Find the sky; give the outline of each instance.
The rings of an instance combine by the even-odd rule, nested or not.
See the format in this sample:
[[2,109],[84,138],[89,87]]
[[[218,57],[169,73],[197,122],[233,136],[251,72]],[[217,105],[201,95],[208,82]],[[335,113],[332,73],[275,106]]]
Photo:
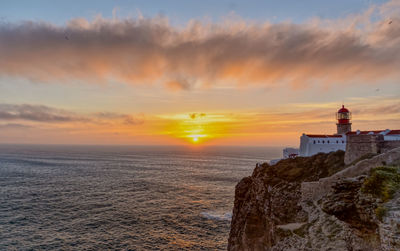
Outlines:
[[0,1],[0,143],[47,144],[198,145],[283,146],[298,146],[301,133],[315,133],[331,134],[336,132],[335,112],[344,104],[351,112],[354,130],[400,129],[400,0],[379,1],[161,1],[10,1]]

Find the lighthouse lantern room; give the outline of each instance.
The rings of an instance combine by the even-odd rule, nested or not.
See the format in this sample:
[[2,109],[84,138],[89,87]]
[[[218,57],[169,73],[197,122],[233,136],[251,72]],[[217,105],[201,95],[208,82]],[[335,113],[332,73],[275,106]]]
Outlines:
[[337,126],[337,134],[345,134],[349,132],[351,132],[351,121],[350,123],[351,118],[351,114],[349,110],[342,105],[342,108],[338,110],[337,114],[336,112]]

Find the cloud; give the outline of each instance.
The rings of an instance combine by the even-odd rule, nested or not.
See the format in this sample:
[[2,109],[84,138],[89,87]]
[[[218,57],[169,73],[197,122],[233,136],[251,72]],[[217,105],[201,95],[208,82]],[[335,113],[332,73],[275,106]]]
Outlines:
[[34,128],[33,126],[21,124],[15,123],[8,123],[6,124],[0,124],[0,128],[3,129],[29,129]]
[[354,109],[353,114],[366,114],[374,116],[384,115],[388,114],[389,115],[395,115],[399,116],[400,114],[400,102],[395,103],[390,105],[384,105],[376,107],[359,107],[358,109]]
[[175,90],[230,83],[236,85],[262,84],[268,86],[284,83],[290,83],[296,86],[304,86],[317,81],[328,84],[350,81],[370,82],[385,79],[400,79],[400,19],[398,15],[400,6],[396,0],[379,6],[373,6],[364,13],[350,16],[341,20],[314,20],[304,24],[284,23],[253,23],[240,20],[229,20],[222,23],[214,24],[192,21],[184,28],[177,28],[168,24],[168,20],[163,17],[131,19],[106,19],[98,17],[91,21],[84,19],[72,19],[65,27],[42,22],[0,23],[0,76],[22,77],[38,82],[59,82],[68,83],[74,81],[97,83],[116,81],[132,84],[161,84]]
[[130,125],[140,125],[144,123],[145,118],[144,114],[140,114],[136,116],[129,115],[125,114],[110,112],[101,112],[94,114],[95,115],[93,116],[99,119],[114,120],[119,120],[123,122],[123,124]]
[[[11,121],[20,120],[33,122],[54,123],[83,123],[107,125],[112,124],[135,125],[140,125],[144,123],[144,115],[140,114],[135,116],[127,114],[108,112],[102,112],[91,114],[79,114],[69,111],[41,105],[21,104],[0,104],[0,121]],[[17,124],[8,124],[11,125],[19,125]]]
[[199,117],[204,117],[207,115],[204,113],[191,113],[190,115],[189,113],[189,117],[192,119],[195,119]]
[[[282,145],[290,144],[297,145],[299,136],[303,133],[334,133],[336,129],[336,123],[335,112],[340,108],[340,104],[333,102],[314,103],[297,103],[278,105],[265,110],[249,111],[216,111],[164,114],[155,115],[129,114],[110,112],[101,112],[84,114],[41,105],[0,104],[0,112],[7,115],[0,118],[0,142],[41,143],[79,143],[92,144],[96,143],[107,144],[179,144],[195,135],[202,137],[203,143],[230,145],[252,144],[265,145],[271,144]],[[357,98],[348,101],[344,104],[353,114],[353,130],[390,129],[397,129],[400,123],[399,96],[394,94],[393,96]],[[54,119],[62,116],[64,119]]]
[[165,84],[168,89],[175,91],[184,90],[188,90],[192,88],[194,84],[193,82],[186,78],[181,78],[183,77],[168,81]]
[[136,117],[130,115],[126,115],[125,117],[124,115],[124,123],[128,125],[140,125],[144,123],[144,116],[140,116]]
[[78,116],[70,112],[64,111],[66,110],[57,109],[41,105],[34,105],[24,104],[20,105],[4,104],[0,104],[0,120],[24,120],[40,122],[60,122],[83,121],[87,121],[88,119]]

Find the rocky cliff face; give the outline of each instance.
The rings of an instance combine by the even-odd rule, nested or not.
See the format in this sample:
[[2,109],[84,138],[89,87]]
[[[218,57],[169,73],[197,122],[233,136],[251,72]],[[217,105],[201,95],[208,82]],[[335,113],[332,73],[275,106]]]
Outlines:
[[[228,246],[228,250],[400,250],[400,193],[395,190],[385,199],[370,193],[365,184],[369,177],[370,169],[378,165],[398,164],[400,159],[400,148],[397,152],[366,161],[357,166],[344,167],[344,152],[340,151],[328,154],[320,154],[310,157],[283,160],[273,166],[264,164],[256,168],[251,176],[243,179],[236,186],[234,207]],[[314,190],[312,196],[308,196],[305,186]],[[395,172],[400,172],[400,168],[395,168],[393,182],[399,177]],[[352,173],[349,177],[338,176],[337,173]],[[379,177],[369,184],[380,182]],[[391,187],[398,183],[390,183]],[[354,171],[348,172],[349,167]],[[329,176],[336,179],[329,180]]]

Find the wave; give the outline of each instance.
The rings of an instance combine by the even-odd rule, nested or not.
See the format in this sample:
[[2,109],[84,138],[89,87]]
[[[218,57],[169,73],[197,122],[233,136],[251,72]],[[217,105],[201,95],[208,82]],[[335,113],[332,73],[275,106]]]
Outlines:
[[228,212],[229,213],[225,213],[214,211],[210,211],[206,212],[201,212],[200,215],[204,218],[211,219],[209,220],[227,221],[231,221],[232,215],[232,213]]

